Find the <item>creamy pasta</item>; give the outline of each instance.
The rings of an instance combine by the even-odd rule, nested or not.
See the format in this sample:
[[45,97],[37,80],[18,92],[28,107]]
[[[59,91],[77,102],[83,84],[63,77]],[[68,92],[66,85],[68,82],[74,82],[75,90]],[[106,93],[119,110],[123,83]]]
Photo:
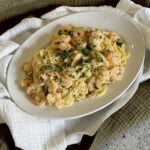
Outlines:
[[109,84],[115,81],[118,81],[122,79],[124,72],[124,67],[126,63],[129,53],[126,45],[118,33],[104,30],[87,27],[79,27],[71,25],[62,25],[57,34],[52,36],[48,45],[35,53],[34,57],[30,60],[23,63],[22,69],[25,73],[25,77],[20,83],[21,87],[25,90],[27,94],[31,98],[31,102],[36,105],[49,105],[54,106],[60,109],[61,108],[72,105],[77,101],[80,101],[88,97],[96,97],[101,95],[105,93]]

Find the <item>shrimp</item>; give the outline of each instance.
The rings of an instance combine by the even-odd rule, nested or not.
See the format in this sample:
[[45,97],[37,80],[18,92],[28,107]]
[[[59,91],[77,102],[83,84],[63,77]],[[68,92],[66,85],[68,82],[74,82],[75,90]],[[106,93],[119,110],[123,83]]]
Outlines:
[[48,87],[48,91],[51,93],[56,93],[56,92],[58,88],[58,84],[56,82],[52,81],[46,81],[45,85]]
[[32,80],[28,79],[25,79],[20,82],[20,86],[25,89],[32,83]]
[[56,93],[55,96],[51,96],[53,95],[49,93],[47,96],[48,103],[51,105],[54,105],[56,101],[62,100],[60,99],[62,98],[60,93]]
[[98,67],[98,71],[99,77],[98,77],[101,81],[102,82],[108,82],[109,80],[109,71],[105,68],[101,67]]
[[62,97],[65,97],[69,92],[69,90],[67,89],[63,89],[62,92]]
[[106,57],[108,61],[116,65],[119,64],[120,64],[121,60],[121,55],[117,52],[112,52],[108,53],[108,55]]
[[54,96],[51,96],[53,95],[49,93],[47,96],[48,104],[53,105],[54,104],[56,100]]
[[48,78],[46,74],[44,73],[45,74],[40,74],[40,79],[46,81]]
[[72,42],[70,43],[76,47],[76,48],[81,49],[85,48],[87,46],[87,42],[83,39],[79,38],[72,38],[70,42]]
[[46,81],[48,78],[46,74],[40,74],[39,78],[40,82],[40,85],[43,86],[44,86]]
[[53,91],[55,93],[58,88],[58,84],[56,82],[52,81],[50,85],[52,86],[49,86],[48,90],[51,91]]
[[65,41],[58,39],[56,40],[51,43],[51,47],[54,49],[60,50],[69,49],[71,48],[70,44],[68,44],[70,43]]
[[36,101],[32,100],[32,101],[35,105],[42,106],[43,106],[47,103],[46,102],[45,100],[38,99],[40,100],[34,100]]
[[61,40],[65,42],[69,42],[71,39],[72,38],[68,35],[61,35],[59,36],[60,40]]
[[60,43],[60,46],[59,44],[58,49],[62,50],[69,49],[71,48],[70,44],[67,42],[62,42],[64,43]]
[[84,31],[82,29],[78,28],[79,29],[75,29],[73,32],[73,37],[76,38],[80,38],[78,37],[83,38],[84,36]]
[[37,94],[33,93],[30,93],[29,95],[31,98],[31,102],[36,105],[40,106],[44,106],[46,103],[46,98],[44,92],[41,92]]
[[71,93],[67,94],[63,99],[60,99],[55,102],[55,106],[59,109],[60,109],[65,106],[69,106],[73,104],[74,100]]
[[22,70],[25,72],[31,72],[33,68],[32,67],[32,62],[31,61],[28,61],[24,62],[22,66]]
[[98,79],[94,76],[89,80],[88,85],[88,91],[91,92],[92,92],[99,88],[100,84],[101,84],[99,79]]
[[71,78],[69,76],[65,75],[64,74],[61,80],[62,82],[62,86],[66,86],[64,87],[69,88],[71,87],[73,83]]
[[63,25],[60,29],[58,33],[60,35],[68,35],[68,32],[71,31],[72,31],[73,27],[74,26],[68,25]]
[[91,34],[89,38],[89,43],[92,45],[93,49],[98,49],[96,50],[101,49],[101,46],[100,45],[103,40],[103,37],[100,31],[94,31],[92,32],[91,33]]
[[90,36],[93,38],[101,38],[98,36],[101,36],[101,31],[99,30],[100,31],[94,30],[96,31],[92,31]]
[[55,99],[58,100],[62,99],[62,97],[60,93],[56,93],[55,95]]
[[68,35],[63,35],[65,34],[61,35],[56,35],[52,36],[51,41],[51,42],[55,42],[56,41],[57,43],[57,40],[61,42],[69,42],[71,39],[72,38]]
[[109,32],[108,37],[109,39],[115,41],[119,39],[120,39],[120,37],[118,33],[113,32]]
[[46,54],[44,49],[40,50],[39,54],[40,54],[41,57],[45,56]]
[[110,79],[114,81],[117,81],[122,79],[124,72],[124,68],[122,65],[121,67],[117,67],[113,68],[110,72]]

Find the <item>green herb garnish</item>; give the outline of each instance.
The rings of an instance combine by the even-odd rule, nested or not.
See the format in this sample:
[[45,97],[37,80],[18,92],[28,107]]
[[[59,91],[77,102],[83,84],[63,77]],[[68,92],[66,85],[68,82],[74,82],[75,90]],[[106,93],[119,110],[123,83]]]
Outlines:
[[55,67],[55,69],[56,72],[60,72],[64,69],[63,68],[62,66],[59,66]]
[[83,48],[81,52],[85,55],[86,55],[86,56],[90,54],[92,50],[91,48],[85,47],[87,48]]
[[54,66],[47,64],[49,65],[45,65],[41,67],[41,70],[44,71],[59,72],[60,72],[64,69],[63,68],[62,66]]
[[64,60],[65,59],[69,57],[69,52],[66,50],[63,51],[59,53],[58,54],[60,58]]
[[54,67],[53,66],[48,64],[49,65],[45,65],[41,67],[41,70],[44,71],[54,71]]

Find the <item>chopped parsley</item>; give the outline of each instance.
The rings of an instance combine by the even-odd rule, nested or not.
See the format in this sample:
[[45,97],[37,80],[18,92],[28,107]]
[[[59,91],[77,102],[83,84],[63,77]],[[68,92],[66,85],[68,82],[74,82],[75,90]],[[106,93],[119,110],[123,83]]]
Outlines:
[[89,55],[92,51],[91,47],[88,45],[87,44],[86,48],[83,48],[81,52],[86,56]]
[[60,72],[64,69],[63,68],[62,66],[59,66],[55,67],[55,69],[56,72]]
[[42,66],[41,69],[43,71],[47,71],[56,72],[60,72],[64,69],[63,68],[62,66],[53,66],[49,64]]
[[54,69],[54,67],[53,66],[48,64],[49,65],[45,65],[41,67],[41,70],[44,71],[48,70],[49,71],[53,71]]
[[65,50],[63,50],[63,51],[58,53],[59,57],[64,60],[65,59],[69,57],[69,51]]

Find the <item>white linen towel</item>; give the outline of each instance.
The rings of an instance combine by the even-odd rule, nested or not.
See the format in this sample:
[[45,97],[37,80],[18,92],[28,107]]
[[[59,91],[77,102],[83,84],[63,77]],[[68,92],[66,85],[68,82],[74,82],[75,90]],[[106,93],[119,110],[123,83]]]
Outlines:
[[[23,149],[28,150],[57,150],[61,150],[65,149],[68,145],[80,142],[83,134],[93,135],[98,129],[103,121],[113,113],[123,106],[128,100],[132,97],[136,90],[140,81],[144,81],[150,78],[150,41],[149,43],[150,35],[150,9],[137,5],[129,0],[121,0],[117,6],[118,10],[114,8],[105,6],[106,7],[69,7],[65,6],[59,7],[52,11],[44,15],[40,18],[27,18],[22,21],[17,25],[0,36],[0,116],[1,120],[0,122],[4,122],[8,125],[14,139],[16,146]],[[14,51],[31,35],[38,29],[47,23],[53,20],[63,16],[82,11],[93,10],[100,10],[102,9],[107,9],[111,11],[115,11],[121,14],[120,10],[121,10],[133,17],[135,21],[139,24],[143,32],[144,37],[146,42],[146,55],[144,67],[144,74],[140,75],[127,92],[116,101],[112,104],[104,109],[98,112],[85,117],[76,119],[63,121],[57,120],[51,120],[38,118],[27,114],[17,107],[10,97],[7,91],[6,78],[7,67],[11,59],[12,55],[9,54]]]

